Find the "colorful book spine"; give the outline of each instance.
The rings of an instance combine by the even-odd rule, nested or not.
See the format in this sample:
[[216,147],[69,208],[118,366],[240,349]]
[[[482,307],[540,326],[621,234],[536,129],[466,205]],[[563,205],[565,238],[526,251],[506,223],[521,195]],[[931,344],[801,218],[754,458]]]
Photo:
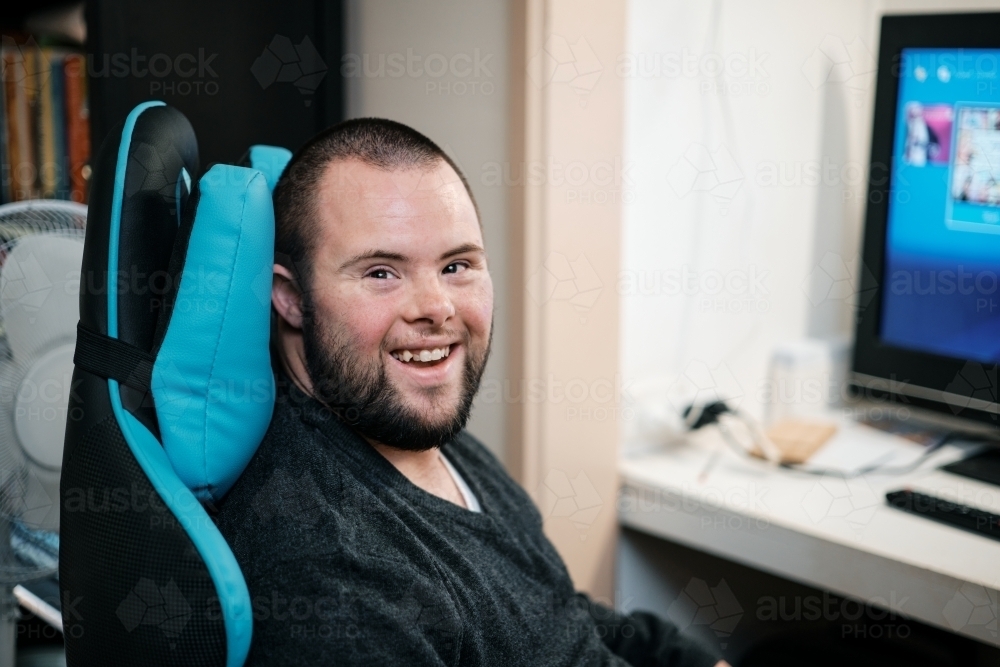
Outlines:
[[38,174],[37,179],[39,194],[42,198],[56,198],[59,181],[54,118],[58,114],[54,111],[52,59],[53,54],[51,49],[42,49],[36,52],[37,102],[37,121],[36,128],[38,140],[37,163]]
[[39,48],[31,37],[4,34],[0,43],[0,63],[3,75],[0,81],[0,203],[41,197],[73,200],[86,203],[90,165],[90,144],[85,55],[60,46]]
[[[0,78],[0,204],[12,201],[10,183],[10,163],[8,145],[6,99],[5,76]],[[3,47],[0,43],[0,71],[6,73],[5,63],[3,59]]]
[[32,146],[32,134],[31,111],[27,88],[27,76],[28,68],[24,51],[17,44],[11,48],[4,48],[3,54],[5,75],[4,82],[6,95],[7,129],[8,139],[11,200],[17,201],[32,197],[35,176]]
[[65,103],[65,86],[64,63],[65,53],[54,54],[51,63],[50,75],[52,96],[52,117],[54,152],[56,167],[55,197],[59,199],[70,199],[70,183],[68,165],[68,157]]
[[40,51],[34,41],[22,46],[23,59],[25,68],[24,90],[27,102],[28,117],[24,131],[28,137],[26,158],[21,164],[22,194],[21,199],[34,199],[39,197],[39,169],[41,146],[40,117],[41,85],[44,69]]
[[81,54],[68,54],[64,60],[65,104],[65,120],[70,188],[70,199],[79,202],[87,202],[87,186],[90,174],[90,159],[91,151],[85,56]]

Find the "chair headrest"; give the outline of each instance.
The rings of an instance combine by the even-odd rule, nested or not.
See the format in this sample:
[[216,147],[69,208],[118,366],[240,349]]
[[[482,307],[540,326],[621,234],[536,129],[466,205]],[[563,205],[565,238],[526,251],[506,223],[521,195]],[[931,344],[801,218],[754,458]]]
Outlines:
[[195,191],[197,206],[189,232],[186,249],[177,244],[176,252],[184,252],[184,261],[170,318],[153,367],[152,388],[163,445],[177,474],[201,500],[219,500],[238,478],[257,448],[270,422],[274,401],[274,383],[269,352],[270,293],[272,280],[274,223],[270,192],[264,175],[254,169],[216,164],[200,179]]
[[265,175],[269,191],[273,192],[274,188],[288,163],[292,157],[292,152],[286,148],[264,145],[252,145],[249,150],[245,165],[257,170]]
[[[115,164],[98,165],[97,172],[114,174],[114,187],[95,188],[84,271],[98,276],[81,286],[81,335],[89,331],[113,339],[117,356],[136,354],[135,371],[118,382],[122,407],[159,439],[176,476],[202,501],[219,500],[240,475],[262,439],[271,418],[274,401],[274,381],[268,349],[274,224],[270,192],[265,174],[246,167],[216,165],[193,184],[190,176],[198,173],[195,135],[183,114],[159,101],[139,105],[126,120]],[[81,365],[81,351],[95,336],[80,336],[77,343],[77,365]],[[140,372],[143,358],[148,363],[144,374]],[[110,369],[101,375],[115,378]]]

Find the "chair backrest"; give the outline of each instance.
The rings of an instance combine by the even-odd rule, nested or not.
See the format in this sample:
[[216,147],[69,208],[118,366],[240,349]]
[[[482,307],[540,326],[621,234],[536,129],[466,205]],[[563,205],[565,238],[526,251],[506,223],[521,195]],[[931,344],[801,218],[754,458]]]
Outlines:
[[138,106],[104,143],[94,164],[80,287],[80,318],[62,467],[60,573],[67,665],[168,665],[237,667],[245,662],[252,634],[251,602],[244,578],[230,549],[211,519],[210,511],[240,475],[259,445],[272,415],[275,389],[268,350],[274,224],[268,179],[257,169],[215,164],[199,179],[196,137],[184,114],[158,101]]

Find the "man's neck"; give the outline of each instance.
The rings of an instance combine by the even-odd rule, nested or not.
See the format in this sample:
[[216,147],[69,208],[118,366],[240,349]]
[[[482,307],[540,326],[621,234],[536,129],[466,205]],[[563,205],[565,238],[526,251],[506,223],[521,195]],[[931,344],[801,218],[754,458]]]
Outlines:
[[301,392],[310,397],[319,399],[315,396],[311,379],[308,372],[304,352],[301,343],[301,337],[297,339],[298,345],[292,345],[290,340],[285,340],[284,335],[280,338],[276,349],[278,361],[281,371]]
[[412,483],[427,492],[463,507],[467,507],[464,499],[454,479],[444,464],[440,450],[436,448],[422,451],[408,451],[369,441],[369,444],[385,458]]
[[[365,440],[413,484],[427,492],[463,507],[467,507],[463,496],[451,474],[445,466],[438,448],[419,451],[407,450],[393,447],[364,438]],[[321,401],[313,392],[313,384],[301,357],[283,354],[279,356],[284,374],[305,394]]]

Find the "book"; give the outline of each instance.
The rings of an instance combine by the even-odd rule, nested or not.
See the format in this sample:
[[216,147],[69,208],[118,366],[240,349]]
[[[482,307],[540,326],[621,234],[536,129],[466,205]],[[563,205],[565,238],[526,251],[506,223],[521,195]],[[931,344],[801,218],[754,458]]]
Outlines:
[[84,54],[72,53],[66,56],[63,62],[64,77],[65,119],[69,179],[70,183],[70,199],[79,202],[87,202],[87,185],[90,173],[90,156],[91,152],[88,102],[87,97],[86,63]]
[[0,204],[11,202],[10,183],[10,165],[8,149],[5,78],[6,80],[6,68],[4,64],[2,52],[2,45],[0,45],[0,71],[5,75],[0,78]]
[[91,145],[90,141],[85,56],[78,51],[59,45],[39,47],[31,36],[11,32],[3,35],[0,44],[0,62],[3,74],[0,84],[0,203],[39,198],[67,199],[86,204]]
[[45,71],[40,52],[34,40],[30,38],[27,42],[21,45],[25,74],[23,81],[23,89],[27,106],[27,120],[21,127],[21,131],[27,134],[27,150],[22,156],[22,161],[19,166],[21,185],[19,200],[39,198],[39,167],[41,143],[39,122],[41,93],[41,82]]
[[65,80],[64,65],[65,53],[60,52],[52,58],[50,74],[53,112],[52,117],[54,149],[56,165],[56,199],[70,199],[70,187],[65,106]]
[[6,110],[10,183],[10,201],[32,198],[35,178],[34,167],[31,110],[26,81],[29,69],[25,52],[14,40],[5,38],[2,49]]
[[54,112],[52,59],[55,54],[49,49],[41,49],[35,53],[36,63],[37,97],[36,106],[37,110],[35,123],[37,139],[37,181],[39,197],[55,199],[59,180],[54,119]]

